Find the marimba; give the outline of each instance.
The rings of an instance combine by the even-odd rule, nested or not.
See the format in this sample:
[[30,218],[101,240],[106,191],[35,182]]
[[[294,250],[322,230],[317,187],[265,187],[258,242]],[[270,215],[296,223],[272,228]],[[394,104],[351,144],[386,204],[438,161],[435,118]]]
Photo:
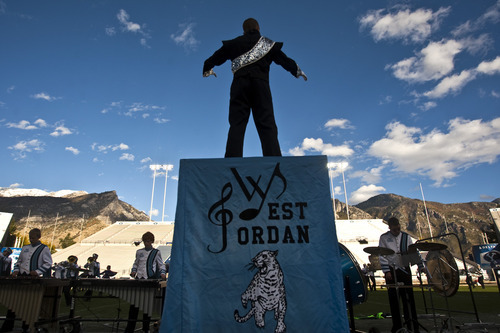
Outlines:
[[119,279],[78,279],[71,281],[71,285],[74,289],[91,290],[111,295],[126,301],[137,307],[142,311],[150,316],[155,312],[161,314],[162,310],[166,281],[151,280]]
[[63,287],[69,285],[69,281],[57,279],[25,278],[20,277],[18,278],[2,278],[0,281],[0,302],[10,310],[14,312],[16,317],[25,322],[29,327],[30,331],[35,331],[35,324],[40,319],[50,321],[55,321],[57,317],[59,307],[59,303]]

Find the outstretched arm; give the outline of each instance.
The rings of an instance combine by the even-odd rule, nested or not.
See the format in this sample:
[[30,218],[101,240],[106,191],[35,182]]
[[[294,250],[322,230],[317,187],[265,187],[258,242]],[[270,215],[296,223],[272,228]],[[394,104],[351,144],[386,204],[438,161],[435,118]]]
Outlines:
[[203,77],[207,77],[211,75],[217,76],[213,70],[214,67],[222,65],[228,58],[227,54],[223,45],[220,49],[215,52],[212,56],[205,60],[203,68]]
[[306,81],[307,81],[307,77],[305,73],[302,71],[294,60],[286,56],[286,55],[283,51],[279,50],[278,50],[275,55],[273,59],[275,63],[281,66],[290,73],[297,78],[301,77]]

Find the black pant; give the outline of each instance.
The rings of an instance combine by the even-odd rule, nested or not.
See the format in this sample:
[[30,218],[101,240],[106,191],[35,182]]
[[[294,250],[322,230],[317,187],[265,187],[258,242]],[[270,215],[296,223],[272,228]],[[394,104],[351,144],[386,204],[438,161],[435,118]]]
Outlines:
[[[131,304],[129,310],[129,316],[128,318],[129,320],[126,327],[125,332],[126,333],[132,333],[135,331],[136,323],[138,316],[139,308]],[[145,332],[149,332],[150,320],[152,319],[145,313],[143,313],[143,323],[142,330]]]
[[[390,287],[388,291],[393,327],[391,332],[395,332],[403,326],[401,319],[399,298],[403,309],[404,319],[408,329],[409,329],[413,332],[419,332],[419,327],[414,298],[413,289],[405,287],[398,288]],[[396,274],[392,268],[391,269],[392,280],[386,279],[387,284],[403,283],[406,286],[412,286],[412,277],[409,267],[405,270],[397,269]],[[398,293],[400,295],[398,300]]]
[[[4,322],[0,328],[0,332],[9,332],[13,331],[15,323],[16,316],[14,312],[10,310],[8,310],[6,314],[6,317]],[[23,332],[27,332],[29,331],[29,327],[23,320],[22,327]]]
[[232,82],[230,95],[229,118],[230,127],[227,140],[225,157],[243,157],[243,149],[244,137],[249,117],[251,112],[260,138],[263,156],[281,156],[281,152],[278,140],[278,132],[275,120],[273,108],[272,97],[268,81],[258,78],[254,78],[250,76],[236,77]]
[[375,277],[374,275],[370,275],[369,278],[370,281],[371,279],[371,283],[370,290],[371,290],[375,291],[376,289],[376,282]]

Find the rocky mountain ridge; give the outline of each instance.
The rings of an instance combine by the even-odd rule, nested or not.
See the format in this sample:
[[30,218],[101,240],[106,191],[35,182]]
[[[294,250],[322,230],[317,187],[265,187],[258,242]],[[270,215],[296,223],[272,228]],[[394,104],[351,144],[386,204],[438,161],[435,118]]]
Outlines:
[[13,223],[10,224],[16,229],[11,231],[24,236],[30,228],[37,227],[42,230],[42,240],[47,244],[59,248],[64,240],[75,242],[92,234],[117,221],[148,221],[149,217],[143,212],[138,210],[129,204],[119,200],[115,191],[87,194],[74,191],[65,196],[0,196],[0,211],[13,213]]
[[[0,211],[13,213],[15,232],[21,235],[29,228],[40,227],[47,243],[59,247],[67,240],[77,241],[86,237],[117,221],[146,221],[150,219],[145,213],[118,199],[115,191],[89,194],[81,191],[60,191],[38,195],[43,192],[31,190],[14,192],[4,192],[0,191]],[[380,218],[386,220],[392,216],[399,218],[403,228],[415,238],[421,239],[442,234],[453,233],[457,235],[464,251],[469,251],[472,245],[483,244],[486,233],[494,236],[492,225],[493,221],[489,209],[499,207],[500,199],[489,202],[475,202],[451,204],[445,204],[427,201],[425,206],[422,200],[408,198],[393,194],[381,194],[354,206],[349,206],[349,219],[367,219]],[[337,219],[347,219],[346,204],[336,199],[334,205]],[[458,247],[457,241],[451,237],[438,240],[445,243],[456,252]],[[19,196],[23,193],[29,195]],[[429,215],[429,223],[426,222]]]
[[[465,253],[474,245],[484,244],[486,237],[494,238],[493,221],[489,209],[498,207],[498,199],[492,202],[477,202],[446,204],[429,201],[424,202],[421,200],[408,198],[394,194],[382,194],[373,197],[355,206],[375,218],[380,218],[386,220],[394,215],[399,219],[403,229],[410,233],[414,238],[423,239],[446,234],[456,234]],[[459,250],[458,240],[452,235],[429,241],[444,242],[454,254],[458,254]]]

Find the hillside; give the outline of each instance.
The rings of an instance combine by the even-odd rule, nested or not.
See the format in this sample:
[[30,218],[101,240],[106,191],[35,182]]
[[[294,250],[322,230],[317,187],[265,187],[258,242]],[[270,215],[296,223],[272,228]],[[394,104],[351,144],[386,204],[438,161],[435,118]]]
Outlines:
[[[493,220],[488,209],[498,207],[497,202],[475,202],[451,204],[444,204],[436,202],[426,201],[427,210],[429,215],[430,227],[433,236],[440,234],[453,233],[457,234],[463,247],[464,252],[468,251],[472,245],[483,244],[483,233],[491,233]],[[416,199],[412,199],[393,194],[382,194],[373,197],[366,201],[355,206],[366,212],[375,218],[381,218],[386,220],[393,215],[399,219],[403,229],[407,231],[416,238],[426,238],[430,237],[430,232],[423,201]],[[458,253],[458,245],[453,238],[449,237],[444,239],[452,252]]]
[[88,236],[117,221],[146,221],[150,218],[143,212],[120,200],[114,190],[97,194],[82,194],[75,196],[75,192],[63,197],[43,196],[26,196],[0,197],[0,211],[13,213],[13,224],[16,230],[20,235],[24,235],[29,228],[37,227],[42,230],[42,240],[47,244],[52,243],[53,238],[55,247],[61,247],[61,239],[65,239],[75,241]]
[[[89,194],[77,191],[45,193],[34,190],[27,192],[16,192],[13,197],[13,192],[0,192],[0,211],[13,213],[14,225],[18,234],[23,235],[28,228],[37,227],[42,228],[43,240],[48,245],[54,240],[55,247],[61,247],[61,242],[78,242],[80,238],[84,238],[117,221],[146,221],[150,218],[143,212],[120,200],[115,191]],[[492,202],[477,202],[450,204],[444,204],[436,202],[426,202],[433,237],[439,234],[452,233],[457,234],[464,250],[467,254],[472,245],[483,244],[484,233],[492,233],[492,220],[489,209],[499,207],[500,198]],[[386,220],[392,216],[398,217],[404,229],[416,238],[430,238],[430,233],[423,202],[417,199],[412,199],[393,194],[380,194],[355,206],[349,206],[349,219],[365,219],[380,218]],[[335,199],[336,218],[347,219],[346,204]],[[455,254],[459,254],[457,241],[449,237],[444,240]]]

